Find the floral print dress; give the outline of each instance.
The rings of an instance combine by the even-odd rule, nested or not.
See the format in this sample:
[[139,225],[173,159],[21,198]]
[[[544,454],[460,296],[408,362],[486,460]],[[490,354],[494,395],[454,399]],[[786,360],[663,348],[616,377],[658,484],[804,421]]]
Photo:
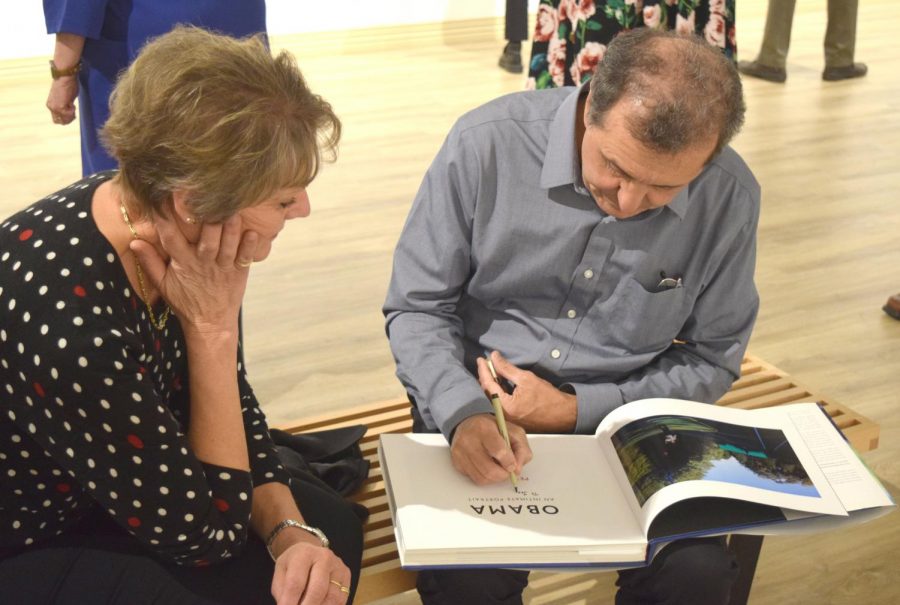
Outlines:
[[694,32],[722,51],[731,61],[736,61],[735,16],[735,0],[541,0],[538,9],[526,88],[533,89],[550,88],[580,84],[588,80],[598,62],[602,59],[607,45],[620,31],[641,27],[675,30],[682,33]]

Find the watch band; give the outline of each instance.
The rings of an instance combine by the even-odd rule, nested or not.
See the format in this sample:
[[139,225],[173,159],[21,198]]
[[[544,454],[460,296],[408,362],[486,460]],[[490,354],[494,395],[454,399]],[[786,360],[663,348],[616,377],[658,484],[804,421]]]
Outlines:
[[294,527],[308,532],[315,536],[320,540],[322,547],[326,548],[330,548],[330,542],[324,532],[318,528],[307,525],[292,519],[285,519],[280,522],[272,529],[265,542],[267,549],[274,562],[276,558],[271,548],[272,544],[281,531],[288,527]]
[[55,80],[63,77],[76,75],[82,68],[82,61],[80,60],[74,65],[70,67],[62,69],[57,68],[53,59],[49,60],[51,75],[51,78]]

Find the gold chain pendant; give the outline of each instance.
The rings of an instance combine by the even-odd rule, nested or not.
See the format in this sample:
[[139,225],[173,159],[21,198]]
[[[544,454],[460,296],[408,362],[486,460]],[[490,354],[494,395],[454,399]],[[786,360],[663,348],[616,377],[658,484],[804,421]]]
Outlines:
[[[172,309],[167,305],[164,312],[160,315],[158,319],[153,311],[149,301],[143,273],[142,267],[136,255],[131,251],[135,264],[137,277],[140,290],[140,294],[148,313],[151,324],[158,330],[163,330]],[[123,201],[120,198],[120,210],[124,220],[130,231],[134,239],[140,239],[131,221]]]

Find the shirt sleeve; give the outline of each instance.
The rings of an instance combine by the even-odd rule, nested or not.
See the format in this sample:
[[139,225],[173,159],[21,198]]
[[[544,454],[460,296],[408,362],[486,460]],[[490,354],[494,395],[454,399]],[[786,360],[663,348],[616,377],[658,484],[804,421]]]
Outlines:
[[64,32],[83,36],[87,38],[99,38],[104,22],[108,0],[43,0],[45,22],[48,34]]
[[251,469],[252,482],[254,487],[271,482],[276,482],[290,486],[290,475],[281,463],[273,442],[271,438],[265,416],[247,379],[247,375],[241,346],[239,353],[239,368],[238,377],[242,411]]
[[154,361],[139,335],[112,322],[90,321],[50,342],[38,337],[20,350],[23,365],[34,356],[33,370],[26,379],[23,374],[10,400],[15,424],[28,433],[81,489],[125,529],[162,557],[183,565],[201,565],[221,561],[238,554],[246,543],[252,500],[252,486],[250,472],[203,463],[193,454],[182,426],[167,407],[146,367]]
[[478,158],[474,150],[463,147],[457,126],[452,130],[426,174],[416,197],[394,253],[392,276],[383,310],[386,318],[386,329],[397,368],[397,376],[417,402],[426,420],[430,419],[448,439],[458,423],[467,417],[479,413],[491,413],[492,409],[477,380],[464,365],[463,325],[455,310],[470,273],[472,228],[479,176]]
[[[678,337],[683,343],[673,344],[651,364],[615,383],[567,384],[563,387],[577,394],[577,433],[593,433],[604,417],[611,411],[624,403],[650,397],[676,398],[711,403],[717,401],[740,375],[741,364],[759,308],[759,297],[753,280],[756,252],[757,211],[717,253],[721,261],[709,277]],[[753,206],[758,209],[758,195]]]

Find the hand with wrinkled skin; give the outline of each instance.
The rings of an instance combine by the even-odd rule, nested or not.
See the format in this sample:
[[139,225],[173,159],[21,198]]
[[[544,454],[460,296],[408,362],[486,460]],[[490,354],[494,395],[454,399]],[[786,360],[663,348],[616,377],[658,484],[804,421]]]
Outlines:
[[242,232],[240,215],[234,215],[222,223],[200,225],[199,237],[196,242],[190,241],[176,223],[174,212],[168,216],[156,215],[153,220],[160,247],[169,258],[164,258],[160,251],[148,241],[137,239],[131,241],[130,246],[144,270],[146,277],[176,314],[182,324],[199,332],[214,332],[233,328],[236,324],[249,274],[249,267],[239,266],[239,259],[253,258],[259,241],[259,235],[252,231]]
[[329,580],[333,580],[348,588],[351,582],[351,572],[337,555],[328,548],[323,547],[315,537],[299,529],[289,529],[282,533],[291,532],[290,539],[295,542],[280,552],[276,560],[271,589],[271,593],[278,605],[344,605],[350,596]]
[[507,420],[519,425],[529,432],[538,433],[571,433],[575,429],[577,417],[577,400],[574,394],[564,393],[532,372],[518,368],[507,360],[495,350],[491,355],[492,362],[499,378],[505,379],[516,386],[515,390],[510,394],[505,393],[491,375],[485,360],[480,358],[477,361],[479,382],[486,393],[499,395]]
[[51,114],[51,118],[53,122],[61,125],[66,125],[72,122],[76,118],[75,101],[78,95],[79,87],[76,76],[64,76],[52,81],[46,105]]
[[465,419],[456,426],[451,446],[451,459],[455,468],[478,485],[486,485],[509,480],[509,472],[520,474],[522,469],[532,458],[532,454],[525,431],[518,425],[506,422],[510,439],[510,448],[506,443],[498,428],[495,418],[492,414],[476,414]]

